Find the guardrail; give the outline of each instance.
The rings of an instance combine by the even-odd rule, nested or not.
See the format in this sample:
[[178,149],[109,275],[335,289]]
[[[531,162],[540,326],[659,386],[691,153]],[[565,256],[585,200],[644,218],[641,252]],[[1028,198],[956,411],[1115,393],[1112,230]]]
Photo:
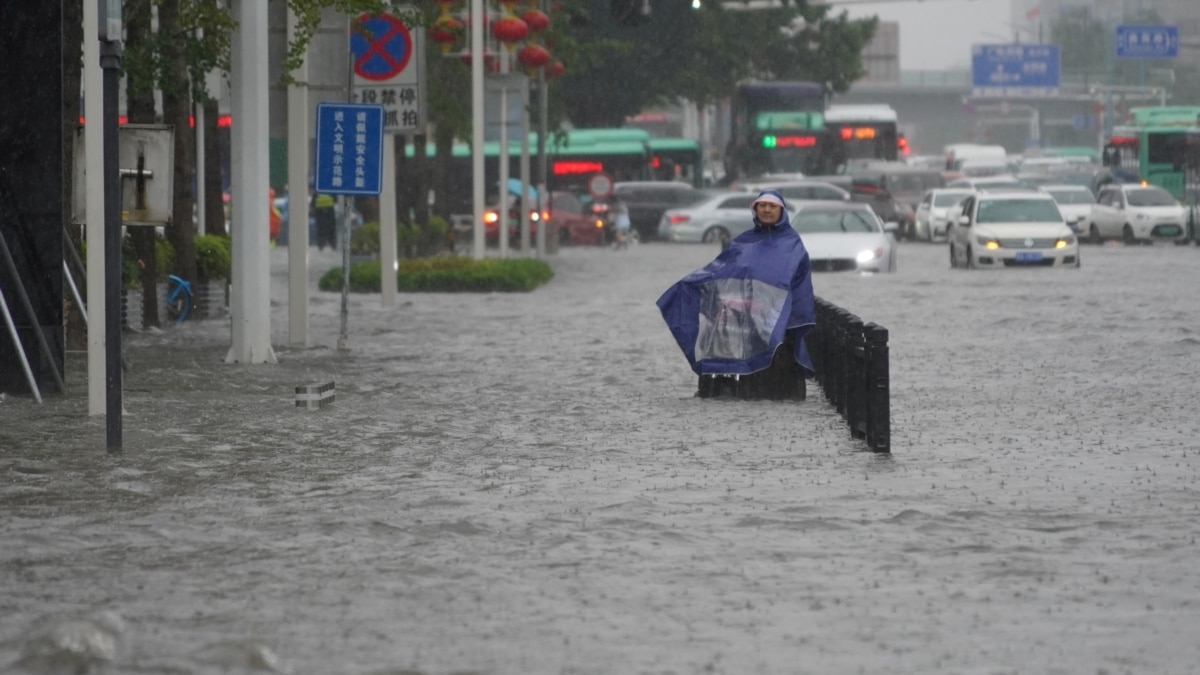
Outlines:
[[873,323],[864,323],[858,316],[817,296],[816,301],[816,325],[805,338],[816,373],[816,380],[849,427],[852,437],[864,439],[872,452],[890,453],[890,399],[888,329]]

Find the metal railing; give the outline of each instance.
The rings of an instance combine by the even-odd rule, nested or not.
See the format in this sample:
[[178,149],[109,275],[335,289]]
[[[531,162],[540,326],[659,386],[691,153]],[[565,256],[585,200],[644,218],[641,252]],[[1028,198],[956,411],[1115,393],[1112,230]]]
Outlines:
[[849,427],[852,437],[864,439],[872,452],[890,453],[890,399],[888,329],[873,323],[864,323],[858,316],[821,298],[816,297],[816,325],[805,338],[816,373],[816,380]]

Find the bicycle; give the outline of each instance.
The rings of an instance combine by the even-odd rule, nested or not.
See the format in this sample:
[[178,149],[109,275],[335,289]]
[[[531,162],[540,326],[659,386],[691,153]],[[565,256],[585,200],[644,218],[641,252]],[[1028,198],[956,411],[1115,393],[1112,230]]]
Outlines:
[[175,275],[168,275],[167,315],[176,323],[182,323],[187,319],[192,305],[193,291],[189,282]]

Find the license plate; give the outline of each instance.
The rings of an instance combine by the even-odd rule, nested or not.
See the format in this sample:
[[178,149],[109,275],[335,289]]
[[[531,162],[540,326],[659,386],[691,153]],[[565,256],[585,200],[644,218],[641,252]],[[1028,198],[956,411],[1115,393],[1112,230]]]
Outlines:
[[1019,263],[1028,263],[1042,261],[1042,252],[1031,251],[1029,252],[1017,252],[1015,255],[1015,261]]
[[1157,236],[1173,237],[1178,236],[1181,232],[1181,228],[1176,225],[1161,225],[1154,229]]

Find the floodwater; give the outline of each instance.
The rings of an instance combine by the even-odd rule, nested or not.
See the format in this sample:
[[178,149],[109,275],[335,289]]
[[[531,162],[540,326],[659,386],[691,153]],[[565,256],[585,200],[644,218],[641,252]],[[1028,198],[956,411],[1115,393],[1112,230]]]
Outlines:
[[[867,453],[813,385],[805,403],[702,400],[691,396],[696,382],[653,305],[663,289],[716,254],[709,247],[648,244],[625,251],[568,248],[552,258],[556,279],[531,294],[402,294],[396,308],[383,309],[377,296],[351,297],[349,351],[337,351],[339,295],[313,291],[312,348],[287,348],[286,250],[272,250],[272,321],[278,365],[226,365],[229,323],[216,319],[128,336],[123,454],[105,454],[103,417],[88,418],[83,357],[68,356],[69,393],[38,405],[26,396],[0,399],[0,673],[588,674],[789,673],[1200,673],[1200,446],[1196,408],[1200,395],[1200,248],[1085,246],[1082,270],[951,271],[943,245],[903,244],[895,276],[818,275],[815,293],[891,330],[892,455]],[[336,404],[318,411],[294,407],[294,386],[335,381]],[[313,250],[313,279],[341,259]]]

